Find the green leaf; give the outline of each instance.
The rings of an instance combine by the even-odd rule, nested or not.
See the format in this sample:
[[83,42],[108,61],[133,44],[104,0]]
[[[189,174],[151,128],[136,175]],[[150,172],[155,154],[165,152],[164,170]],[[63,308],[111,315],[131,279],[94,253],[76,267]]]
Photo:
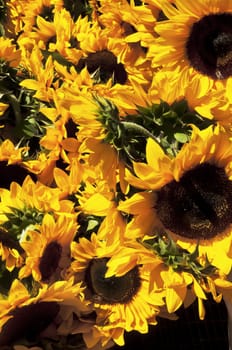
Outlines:
[[95,228],[99,225],[99,222],[97,220],[91,219],[88,221],[87,231],[93,230]]
[[185,143],[187,142],[189,138],[188,135],[187,135],[184,133],[176,132],[178,133],[174,133],[174,136],[177,141],[184,144]]

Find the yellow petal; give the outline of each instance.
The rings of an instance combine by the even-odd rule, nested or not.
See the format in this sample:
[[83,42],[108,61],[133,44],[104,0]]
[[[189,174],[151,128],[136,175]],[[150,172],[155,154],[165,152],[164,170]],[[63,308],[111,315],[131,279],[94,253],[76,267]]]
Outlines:
[[166,157],[163,150],[159,145],[159,144],[152,139],[150,138],[149,137],[147,142],[146,149],[146,156],[147,162],[150,166],[156,170],[160,169],[159,168],[159,163],[158,163],[162,158]]
[[132,197],[125,201],[120,203],[118,207],[119,210],[127,212],[131,214],[136,215],[141,214],[141,212],[145,212],[150,209],[154,207],[155,199],[155,194],[153,193],[145,192],[141,192],[133,195]]
[[66,188],[67,186],[69,177],[68,176],[63,170],[59,168],[55,168],[54,171],[54,178],[57,185],[59,187],[62,189]]
[[174,288],[167,288],[166,299],[167,309],[169,313],[172,313],[176,311],[182,304],[185,298],[186,294],[186,286],[180,286],[182,287]]
[[193,288],[195,293],[197,297],[203,299],[207,299],[205,294],[199,283],[195,280],[197,279],[193,279]]
[[198,307],[199,317],[202,321],[204,319],[205,315],[205,310],[203,302],[204,301],[200,298],[198,298]]
[[22,86],[28,88],[26,89],[36,90],[40,88],[41,87],[39,82],[35,80],[31,79],[27,79],[23,80],[20,84]]
[[24,285],[18,280],[16,278],[12,283],[10,290],[9,298],[9,302],[12,303],[17,300],[18,301],[22,299],[26,299],[30,297],[28,292]]
[[82,208],[86,213],[90,213],[96,215],[103,216],[101,215],[106,215],[106,212],[111,208],[112,204],[112,202],[99,193],[96,193],[89,198],[82,207]]

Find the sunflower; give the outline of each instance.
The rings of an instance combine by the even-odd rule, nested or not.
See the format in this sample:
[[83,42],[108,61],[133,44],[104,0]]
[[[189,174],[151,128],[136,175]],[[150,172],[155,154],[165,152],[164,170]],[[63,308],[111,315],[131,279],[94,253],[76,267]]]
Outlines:
[[[70,14],[67,10],[63,9],[63,10],[55,12],[53,24],[55,29],[55,35],[49,39],[51,39],[48,45],[48,50],[52,52],[57,51],[64,58],[75,65],[81,57],[82,55],[77,38],[77,33],[83,31],[88,31],[91,25],[88,21],[87,17],[79,17],[75,23]],[[55,43],[51,40],[55,37],[56,38]],[[39,32],[38,35],[40,37]]]
[[90,214],[101,216],[106,216],[108,211],[110,211],[114,206],[113,199],[114,201],[114,193],[109,187],[106,181],[96,179],[95,184],[91,181],[85,183],[83,190],[76,194],[79,204],[79,209],[85,213]]
[[25,166],[23,160],[28,151],[28,147],[18,147],[13,144],[8,138],[1,143],[0,148],[0,169],[1,167],[0,176],[0,188],[9,188],[12,181],[22,184],[26,176],[30,175],[34,181],[36,177],[28,168],[27,170]]
[[66,310],[71,307],[78,317],[82,311],[85,313],[88,309],[87,304],[84,302],[82,289],[78,283],[74,285],[72,280],[66,281],[57,281],[49,286],[45,285],[35,287],[33,294],[28,290],[23,283],[16,279],[12,283],[8,295],[1,297],[0,304],[0,327],[1,331],[0,340],[0,345],[3,346],[10,345],[22,338],[34,340],[39,334],[49,326],[56,318],[60,320],[60,325],[62,322],[62,313],[61,309],[66,306]]
[[54,16],[54,12],[63,8],[63,1],[61,0],[37,0],[32,3],[34,4],[28,4],[28,2],[24,0],[19,0],[19,5],[22,5],[17,7],[18,12],[19,10],[18,16],[22,18],[23,24],[23,31],[30,33],[32,29],[32,27],[36,24],[36,20],[39,16],[47,20],[50,19],[50,21],[52,21]]
[[17,67],[20,61],[21,57],[21,52],[20,50],[16,48],[16,46],[11,39],[1,36],[0,39],[0,48],[1,46],[0,53],[0,59],[6,62],[7,62],[10,67]]
[[5,18],[3,19],[5,36],[9,38],[16,38],[22,29],[23,24],[22,20],[23,6],[23,1],[15,0],[10,0],[12,1],[7,1],[5,5]]
[[[147,163],[134,163],[134,171],[137,177],[128,172],[127,178],[128,182],[137,187],[149,191],[137,193],[127,200],[119,204],[118,209],[134,215],[133,219],[128,225],[127,234],[134,235],[152,234],[155,227],[161,231],[166,230],[180,247],[193,252],[199,244],[199,256],[203,259],[208,259],[210,263],[226,274],[230,272],[231,266],[231,196],[231,135],[220,126],[211,126],[201,131],[194,126],[190,142],[184,145],[175,158],[170,159],[154,141],[148,139],[147,150]],[[145,213],[151,214],[145,216],[147,220],[146,225],[143,224],[143,213],[139,212],[143,202],[147,202]]]
[[156,316],[159,312],[159,308],[163,304],[163,294],[156,292],[151,299],[149,292],[149,282],[148,275],[143,272],[138,264],[119,277],[115,276],[105,277],[107,270],[107,264],[110,258],[120,250],[120,241],[116,238],[113,242],[108,240],[107,232],[100,232],[101,240],[94,232],[91,236],[91,241],[81,237],[78,242],[72,242],[71,249],[73,261],[71,265],[70,273],[75,275],[76,280],[82,280],[85,286],[86,299],[92,301],[94,309],[97,314],[96,324],[91,333],[85,334],[84,337],[89,347],[100,341],[104,345],[111,339],[121,346],[124,342],[124,331],[136,330],[142,333],[148,333],[148,321],[156,324]]
[[15,182],[12,182],[9,189],[0,189],[0,196],[1,200],[0,205],[0,224],[4,226],[9,219],[9,225],[13,220],[19,224],[21,217],[21,225],[25,219],[25,224],[29,223],[32,224],[34,219],[38,224],[41,218],[45,212],[52,212],[54,216],[66,215],[67,216],[72,216],[74,212],[73,207],[73,203],[70,201],[60,199],[60,195],[61,191],[57,188],[53,188],[46,186],[39,182],[34,182],[28,175],[21,186]]
[[7,161],[8,164],[20,163],[22,161],[23,157],[23,155],[27,152],[28,148],[26,147],[15,147],[13,143],[8,139],[4,141],[3,141],[0,146],[0,161]]
[[37,153],[35,158],[31,157],[25,157],[22,163],[24,168],[29,172],[29,174],[35,181],[37,180],[44,184],[48,186],[51,185],[54,179],[53,175],[53,171],[55,167],[58,160],[57,153],[57,149],[55,149],[53,153],[52,150],[50,153],[45,151],[41,151]]
[[15,267],[21,267],[23,262],[23,252],[19,244],[4,227],[0,227],[0,247],[1,265],[1,269],[3,270],[7,270],[11,272],[13,271]]
[[[147,84],[150,77],[150,66],[142,51],[136,47],[132,47],[127,43],[116,37],[111,37],[104,28],[102,29],[100,25],[94,22],[88,32],[79,32],[76,36],[83,54],[77,65],[77,69],[81,71],[86,65],[89,72],[97,82],[105,83],[111,78],[113,77],[113,82],[122,85],[130,85],[130,77],[133,76],[133,78],[138,80],[142,84]],[[134,64],[138,60],[139,64]]]
[[110,37],[116,38],[120,38],[121,41],[127,43],[133,48],[136,55],[134,64],[140,64],[144,60],[145,56],[145,50],[141,45],[143,41],[143,36],[148,37],[154,26],[156,20],[153,12],[144,4],[138,6],[132,1],[129,2],[125,0],[120,2],[113,3],[107,0],[105,2],[104,0],[99,2],[100,4],[97,11],[98,14],[97,19]]
[[92,232],[98,230],[98,235],[99,239],[104,239],[104,232],[107,232],[107,240],[110,242],[114,242],[117,236],[118,241],[123,241],[125,231],[126,223],[121,213],[117,208],[117,196],[121,195],[111,187],[108,181],[102,180],[95,168],[91,177],[89,176],[75,194],[76,204],[76,210],[79,214],[78,219],[80,226],[78,233],[79,236],[89,237]]
[[62,87],[60,90],[62,98],[61,102],[65,108],[69,108],[79,97],[79,95],[85,95],[91,99],[92,95],[101,97],[107,99],[111,101],[118,106],[121,115],[125,115],[129,113],[134,113],[136,109],[135,105],[139,105],[139,100],[137,100],[136,92],[134,89],[134,79],[138,84],[142,84],[140,80],[139,82],[136,76],[133,79],[133,73],[130,77],[130,83],[122,84],[116,84],[110,79],[106,82],[96,81],[93,75],[88,71],[87,66],[83,67],[79,73],[74,67],[70,67],[70,73],[67,68],[55,61],[54,64],[57,72],[63,80]]
[[15,182],[11,182],[9,189],[1,188],[0,191],[0,223],[1,231],[0,238],[0,255],[2,260],[5,264],[7,270],[12,271],[16,267],[22,266],[23,256],[23,250],[18,243],[26,239],[29,230],[36,229],[41,224],[43,217],[46,212],[52,212],[55,217],[63,215],[70,217],[75,221],[77,215],[74,211],[74,203],[65,199],[64,200],[60,199],[61,189],[48,187],[39,182],[35,183],[28,175],[21,186]]
[[46,125],[44,127],[44,131],[39,140],[40,151],[33,158],[28,155],[24,157],[23,165],[30,171],[36,174],[37,178],[43,183],[49,185],[54,181],[53,172],[54,168],[58,166],[64,168],[70,164],[73,158],[79,158],[79,149],[80,143],[75,135],[77,131],[77,126],[71,118],[69,111],[66,107],[62,105],[62,98],[60,95],[64,96],[61,91],[52,91],[53,100],[51,108],[45,106],[41,107],[40,113],[44,115],[47,121]]
[[71,162],[71,163],[67,172],[57,167],[54,170],[54,180],[57,186],[60,190],[61,191],[60,198],[65,198],[69,195],[75,194],[78,190],[79,188],[85,172],[80,163],[75,159]]
[[118,176],[123,170],[123,166],[119,159],[117,151],[115,147],[107,141],[107,134],[111,132],[112,128],[116,126],[112,124],[117,124],[117,120],[114,121],[114,110],[111,115],[111,104],[107,102],[104,98],[98,97],[94,99],[91,95],[83,93],[75,97],[75,99],[70,107],[70,112],[74,123],[78,125],[78,132],[77,134],[78,140],[81,144],[78,152],[84,156],[80,157],[87,166],[87,174],[92,171],[93,182],[96,176],[94,172],[98,173],[99,178],[103,179],[109,183],[110,190],[115,190],[116,183],[118,182]]
[[[204,317],[204,307],[202,302],[207,299],[207,293],[212,293],[216,301],[218,302],[220,298],[214,292],[213,287],[209,288],[209,284],[203,283],[204,280],[200,278],[196,278],[190,269],[186,269],[187,266],[185,261],[182,267],[171,266],[171,258],[168,265],[156,252],[152,250],[152,246],[148,244],[149,237],[146,237],[143,242],[138,242],[134,240],[130,240],[126,241],[121,245],[121,249],[113,255],[107,263],[108,269],[106,276],[109,277],[113,275],[120,276],[126,273],[137,265],[143,266],[144,271],[146,271],[150,279],[150,294],[155,296],[157,290],[163,291],[163,295],[165,300],[165,307],[161,308],[161,311],[158,317],[163,317],[167,316],[166,309],[169,315],[174,314],[181,306],[188,307],[197,297],[200,307],[199,309],[199,316],[202,320]],[[146,246],[142,244],[146,242]]]
[[[44,56],[49,54],[49,53],[59,60],[64,63],[69,64],[70,61],[74,63],[78,61],[81,56],[81,52],[78,48],[78,43],[75,37],[76,33],[78,30],[78,24],[75,23],[71,17],[70,13],[66,9],[55,10],[54,8],[53,19],[40,16],[36,16],[36,22],[29,34],[25,26],[25,31],[19,36],[18,41],[19,45],[31,51],[35,45],[42,49]],[[86,30],[86,21],[80,19],[78,22],[83,23],[84,28],[81,29]],[[82,26],[79,24],[80,28]]]
[[34,78],[25,79],[19,84],[22,86],[30,90],[35,90],[36,92],[33,97],[40,100],[50,102],[53,98],[53,91],[57,84],[54,81],[54,72],[53,61],[51,56],[49,56],[45,63],[44,68],[41,64],[43,57],[42,53],[36,45],[29,57],[25,58],[24,67]]
[[[157,21],[155,28],[155,32],[159,35],[154,40],[154,45],[150,45],[148,49],[148,57],[152,59],[152,64],[154,68],[161,67],[163,71],[170,69],[180,68],[180,72],[177,81],[177,85],[181,86],[184,95],[196,95],[193,107],[199,107],[207,105],[209,97],[216,105],[213,110],[214,118],[218,119],[217,112],[222,120],[228,123],[228,117],[224,109],[224,117],[220,115],[225,106],[231,110],[231,101],[229,97],[228,82],[231,81],[232,70],[231,55],[231,37],[232,33],[230,24],[231,20],[232,5],[232,1],[209,1],[197,0],[194,4],[183,0],[177,0],[174,4],[170,2],[166,1],[159,2],[161,8],[166,18],[164,21]],[[204,83],[205,95],[198,96],[198,85],[203,78]],[[218,91],[224,93],[224,99],[221,101],[216,98]],[[149,3],[159,3],[154,0]],[[195,86],[191,83],[195,79]]]
[[45,214],[42,221],[41,226],[27,231],[27,238],[19,243],[24,250],[26,255],[25,261],[25,265],[20,269],[19,274],[20,279],[24,278],[32,274],[33,278],[37,281],[49,282],[50,281],[59,279],[69,264],[70,256],[70,245],[76,234],[77,228],[76,220],[71,217],[67,217],[60,216],[56,221],[51,214]]

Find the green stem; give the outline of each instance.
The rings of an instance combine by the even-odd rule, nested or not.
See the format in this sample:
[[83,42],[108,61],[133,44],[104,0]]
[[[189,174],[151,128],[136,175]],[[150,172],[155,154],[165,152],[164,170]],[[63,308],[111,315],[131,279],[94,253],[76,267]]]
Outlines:
[[130,131],[134,131],[142,135],[147,138],[149,137],[153,139],[154,141],[158,142],[158,139],[150,132],[142,126],[138,124],[131,122],[122,121],[121,123],[125,128],[126,130]]
[[21,111],[20,109],[20,105],[18,101],[14,95],[10,94],[9,93],[7,97],[10,103],[12,108],[13,108],[15,118],[16,126],[20,125],[22,121]]

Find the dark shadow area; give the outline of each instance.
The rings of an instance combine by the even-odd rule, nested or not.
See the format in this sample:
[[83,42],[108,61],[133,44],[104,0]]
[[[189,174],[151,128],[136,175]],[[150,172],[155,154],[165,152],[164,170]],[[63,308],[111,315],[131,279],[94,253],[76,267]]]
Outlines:
[[150,332],[144,335],[136,332],[131,332],[125,335],[126,346],[121,347],[115,346],[112,350],[134,350],[138,349],[151,350],[170,350],[208,350],[213,349],[228,350],[229,346],[228,342],[227,327],[227,311],[224,302],[218,304],[210,299],[205,302],[206,315],[203,321],[199,320],[197,303],[195,303],[187,309],[181,309],[178,313],[179,319],[175,321],[164,319],[158,319],[158,326],[150,326]]

